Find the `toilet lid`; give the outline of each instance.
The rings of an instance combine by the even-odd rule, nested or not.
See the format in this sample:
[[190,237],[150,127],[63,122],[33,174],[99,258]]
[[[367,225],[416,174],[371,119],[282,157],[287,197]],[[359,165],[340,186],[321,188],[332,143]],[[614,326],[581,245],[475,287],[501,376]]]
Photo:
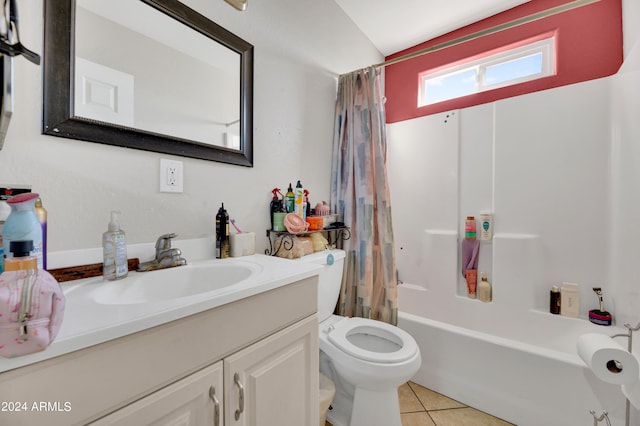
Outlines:
[[409,359],[414,356],[417,351],[417,345],[413,337],[403,330],[392,325],[378,321],[362,318],[346,318],[334,324],[332,329],[328,334],[329,341],[344,352],[359,359],[380,363],[398,363]]

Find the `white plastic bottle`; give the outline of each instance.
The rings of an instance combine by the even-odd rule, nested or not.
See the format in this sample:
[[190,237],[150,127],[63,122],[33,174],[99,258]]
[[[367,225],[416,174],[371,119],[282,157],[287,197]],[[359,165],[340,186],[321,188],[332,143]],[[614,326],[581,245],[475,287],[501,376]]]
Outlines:
[[562,316],[566,316],[578,318],[580,312],[580,308],[579,285],[576,283],[567,282],[563,282],[561,286],[560,291],[561,306],[560,313]]
[[482,272],[482,277],[477,289],[478,299],[484,302],[491,302],[492,298],[492,287],[490,282],[488,282],[487,278],[484,272]]
[[300,217],[304,219],[304,190],[301,184],[300,180],[298,180],[295,188],[294,197],[294,213]]
[[111,211],[111,220],[108,225],[108,231],[103,234],[102,242],[103,248],[103,274],[105,279],[111,281],[124,278],[128,275],[128,266],[125,231],[121,229],[117,219],[118,211]]

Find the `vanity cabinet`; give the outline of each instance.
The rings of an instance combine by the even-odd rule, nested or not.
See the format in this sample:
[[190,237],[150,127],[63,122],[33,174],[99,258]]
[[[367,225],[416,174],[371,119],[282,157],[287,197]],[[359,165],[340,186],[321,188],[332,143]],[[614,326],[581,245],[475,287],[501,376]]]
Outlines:
[[215,408],[214,395],[219,405],[220,425],[267,426],[295,426],[316,424],[318,420],[318,374],[317,275],[278,288],[71,353],[5,372],[0,374],[0,401],[45,402],[62,409],[40,411],[0,412],[0,425],[22,426],[119,425],[214,425]]
[[225,382],[225,426],[272,426],[288,425],[292,426],[311,425],[318,423],[318,387],[317,380],[318,372],[312,366],[318,353],[317,344],[317,321],[314,317],[313,321],[306,320],[291,327],[283,332],[269,337],[229,357],[224,360]]
[[91,426],[127,426],[140,425],[173,426],[177,425],[188,426],[196,426],[205,425],[222,426],[224,409],[222,405],[223,383],[223,362],[220,361],[129,405],[91,424]]

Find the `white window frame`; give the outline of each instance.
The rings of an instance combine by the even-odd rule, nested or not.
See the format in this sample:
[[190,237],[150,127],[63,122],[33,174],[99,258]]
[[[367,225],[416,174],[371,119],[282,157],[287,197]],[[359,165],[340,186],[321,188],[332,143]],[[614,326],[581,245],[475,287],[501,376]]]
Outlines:
[[[422,107],[443,101],[428,102],[426,89],[429,82],[473,69],[476,71],[475,93],[513,85],[554,75],[556,74],[555,35],[547,38],[507,50],[475,60],[464,62],[448,67],[441,68],[434,72],[427,71],[419,74],[419,87],[418,106]],[[528,57],[537,54],[542,54],[542,72],[494,84],[486,84],[486,71],[489,67]]]

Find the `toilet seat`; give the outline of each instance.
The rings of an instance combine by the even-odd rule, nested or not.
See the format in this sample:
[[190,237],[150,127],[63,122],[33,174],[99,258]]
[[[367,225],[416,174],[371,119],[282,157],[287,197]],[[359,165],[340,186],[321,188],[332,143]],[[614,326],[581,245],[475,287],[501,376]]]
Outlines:
[[[389,364],[402,362],[414,357],[418,349],[415,340],[406,332],[392,325],[378,321],[362,318],[345,318],[332,325],[327,337],[330,342],[345,353],[362,360],[379,363]],[[367,349],[366,344],[358,343],[368,340],[371,344],[382,343],[386,349],[379,351]]]

